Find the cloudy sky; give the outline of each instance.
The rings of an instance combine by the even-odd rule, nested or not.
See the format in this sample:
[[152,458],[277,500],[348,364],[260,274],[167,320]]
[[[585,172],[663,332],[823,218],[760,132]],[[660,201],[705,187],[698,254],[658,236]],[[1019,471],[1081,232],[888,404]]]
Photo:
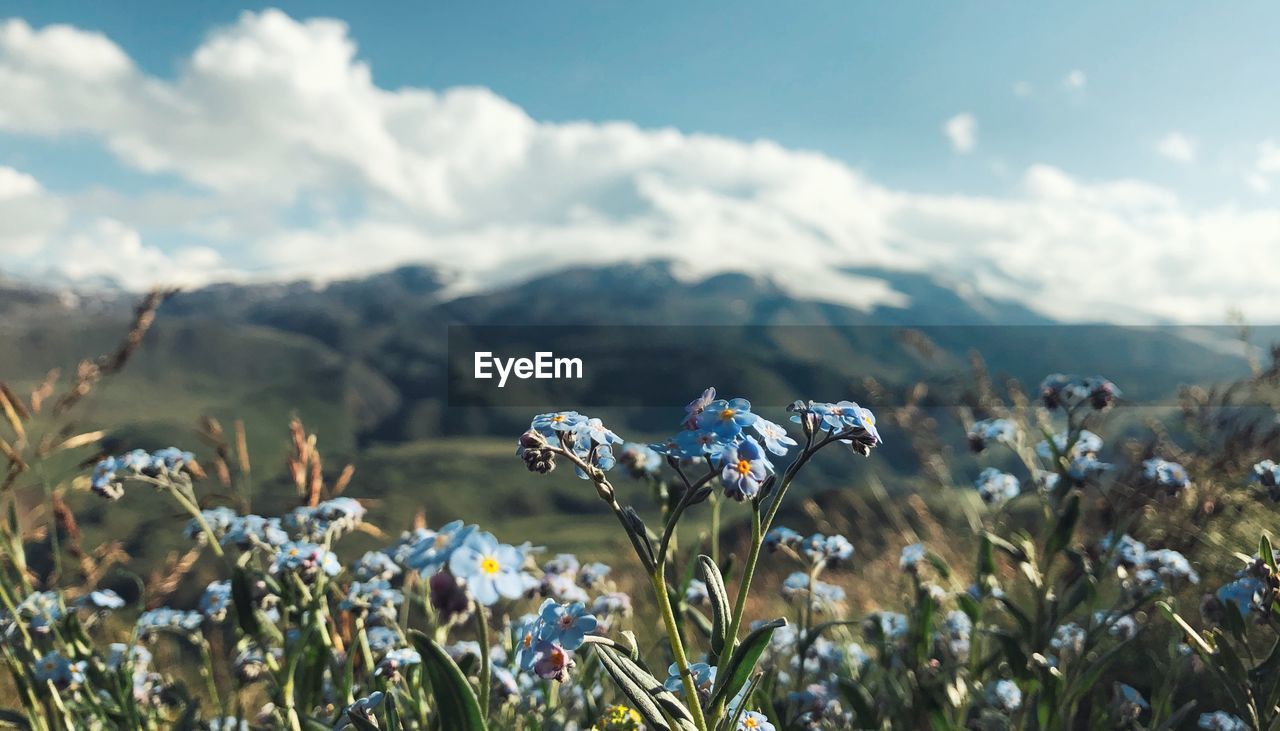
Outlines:
[[658,5],[593,2],[386,5],[314,2],[248,9],[221,3],[106,3],[10,0],[0,21],[0,272],[40,279],[113,280],[135,289],[160,281],[193,285],[213,280],[351,276],[407,262],[438,263],[456,274],[458,291],[495,285],[566,265],[668,258],[691,280],[723,270],[765,273],[799,295],[861,306],[902,301],[886,284],[844,270],[872,266],[930,272],[968,291],[1014,299],[1064,320],[1219,321],[1234,307],[1256,321],[1280,321],[1280,299],[1271,295],[1280,266],[1280,49],[1274,42],[1280,7],[1263,5],[1073,3],[1060,5],[813,2],[799,9],[765,1]]

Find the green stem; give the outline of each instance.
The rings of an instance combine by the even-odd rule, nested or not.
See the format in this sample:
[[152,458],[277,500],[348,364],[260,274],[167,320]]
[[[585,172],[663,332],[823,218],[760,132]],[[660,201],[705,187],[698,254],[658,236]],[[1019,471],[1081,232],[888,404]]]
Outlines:
[[709,499],[711,506],[711,533],[710,548],[712,561],[718,566],[720,553],[719,549],[721,532],[720,528],[721,510],[721,503],[718,495],[712,494]]
[[697,689],[681,639],[668,593],[664,573],[664,562],[661,561],[650,578],[659,606],[676,665],[681,677],[686,699],[696,727],[700,731],[708,731],[708,726],[703,713]]
[[474,603],[477,629],[477,637],[480,648],[480,695],[479,699],[483,717],[487,719],[489,714],[491,687],[490,643],[488,622],[485,608],[478,603]]

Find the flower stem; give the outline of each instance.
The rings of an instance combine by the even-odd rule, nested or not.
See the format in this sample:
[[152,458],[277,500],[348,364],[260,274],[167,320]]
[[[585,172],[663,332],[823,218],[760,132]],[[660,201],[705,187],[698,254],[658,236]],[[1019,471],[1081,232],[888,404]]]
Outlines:
[[479,679],[480,702],[482,711],[482,716],[487,719],[489,714],[491,687],[491,674],[489,628],[485,608],[477,602],[475,606],[475,611],[477,630],[477,637],[480,648],[480,659],[481,665]]
[[700,731],[707,731],[708,727],[701,706],[696,686],[677,626],[667,589],[663,562],[660,557],[659,564],[650,577],[674,657],[675,663],[680,674],[687,702],[696,727]]

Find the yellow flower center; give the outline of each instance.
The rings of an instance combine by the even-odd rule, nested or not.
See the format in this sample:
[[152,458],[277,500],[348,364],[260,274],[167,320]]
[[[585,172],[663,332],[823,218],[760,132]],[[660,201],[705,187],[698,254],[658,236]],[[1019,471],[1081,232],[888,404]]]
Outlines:
[[720,413],[720,418],[723,420],[728,420],[733,418],[735,414],[735,410],[731,408],[725,408]]
[[744,719],[744,728],[750,729],[754,729],[759,728],[758,722],[754,717],[749,717]]
[[300,553],[299,549],[295,548],[291,548],[289,552],[290,557],[295,557],[299,555]]
[[501,567],[498,561],[492,557],[484,557],[479,565],[482,572],[488,575],[493,575],[498,573]]
[[751,469],[751,463],[747,460],[743,459],[738,461],[736,465],[736,471],[742,475],[746,475],[750,473]]
[[562,415],[555,415],[551,417],[551,421],[558,423],[564,421],[565,417]]

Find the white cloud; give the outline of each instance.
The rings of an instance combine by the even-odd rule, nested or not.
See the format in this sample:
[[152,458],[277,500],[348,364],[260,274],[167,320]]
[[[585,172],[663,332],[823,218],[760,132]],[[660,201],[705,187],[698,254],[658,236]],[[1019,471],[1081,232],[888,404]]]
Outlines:
[[1194,162],[1197,155],[1197,143],[1193,138],[1176,131],[1167,134],[1156,142],[1155,149],[1160,155],[1172,161],[1184,164]]
[[977,121],[971,113],[960,113],[950,118],[943,124],[942,129],[944,134],[950,142],[954,151],[961,154],[967,154],[973,151],[977,142]]
[[[99,141],[127,167],[178,178],[185,186],[55,195],[15,170],[0,167],[0,246],[5,266],[37,271],[53,265],[78,278],[109,274],[137,288],[159,279],[191,283],[235,276],[346,277],[415,260],[445,266],[457,273],[457,290],[496,286],[567,265],[668,258],[689,278],[727,270],[764,275],[804,297],[864,306],[904,300],[881,281],[842,274],[841,267],[887,267],[941,275],[983,294],[1017,300],[1047,314],[1069,319],[1215,321],[1234,305],[1254,318],[1280,318],[1280,303],[1261,279],[1280,244],[1280,210],[1233,206],[1195,211],[1166,189],[1136,180],[1085,181],[1052,166],[1032,165],[1006,195],[930,195],[888,187],[829,157],[764,141],[750,143],[625,123],[547,123],[533,119],[519,107],[483,88],[387,90],[376,85],[341,22],[329,20],[298,21],[268,10],[211,33],[171,80],[143,73],[116,44],[100,35],[58,25],[34,31],[20,20],[0,24],[0,98],[21,102],[0,105],[0,133],[56,139],[67,134]],[[977,129],[971,117],[950,137],[957,148],[974,149]],[[1280,170],[1280,154],[1261,150],[1259,168]],[[193,242],[178,250],[156,242]]]
[[1063,83],[1067,88],[1075,90],[1080,90],[1086,87],[1087,83],[1087,76],[1082,70],[1074,69],[1069,72],[1064,79]]

